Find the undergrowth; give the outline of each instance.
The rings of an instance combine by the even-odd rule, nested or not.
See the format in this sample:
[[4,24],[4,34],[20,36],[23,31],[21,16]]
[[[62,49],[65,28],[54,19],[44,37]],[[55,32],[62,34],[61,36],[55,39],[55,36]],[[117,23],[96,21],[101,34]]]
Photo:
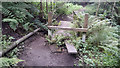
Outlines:
[[[102,66],[119,66],[120,64],[119,65],[120,61],[120,57],[119,59],[120,55],[119,53],[120,49],[119,47],[120,45],[118,43],[118,39],[120,39],[120,36],[116,33],[118,32],[118,28],[115,26],[113,26],[111,25],[112,21],[108,19],[100,20],[102,19],[98,17],[98,18],[95,17],[91,15],[91,17],[89,14],[89,24],[88,26],[89,30],[88,30],[86,39],[86,43],[84,43],[80,40],[82,39],[74,39],[73,42],[76,47],[78,50],[80,54],[79,64],[82,65],[97,66],[95,65]],[[83,15],[80,13],[81,14],[76,16],[79,16],[81,19],[81,20],[85,20],[81,18],[83,18],[84,17],[80,17],[85,15],[83,13]],[[81,21],[78,22],[81,24],[82,28],[83,27],[81,23],[84,23]],[[76,36],[78,35],[74,35]],[[75,38],[77,37],[73,37]],[[83,60],[84,58],[84,62]]]
[[[78,51],[79,55],[79,66],[97,66],[95,65],[100,66],[119,66],[120,64],[120,45],[118,43],[119,38],[120,40],[120,35],[118,34],[119,30],[118,32],[118,26],[113,26],[112,24],[113,22],[109,19],[101,19],[101,17],[97,17],[90,15],[89,14],[89,19],[88,30],[85,44],[81,39],[82,39],[82,33],[78,32],[70,31],[66,31],[66,33],[70,33],[72,35],[70,36],[64,37],[62,34],[61,37],[56,36],[54,40],[55,41],[50,40],[53,44],[53,42],[59,45],[62,45],[57,42],[60,41],[58,42],[63,43],[65,42],[60,40],[63,40],[68,39],[71,44],[72,42]],[[85,14],[83,11],[82,13],[78,13],[80,14],[74,16],[74,21],[71,23],[74,23],[70,26],[72,27],[77,28],[83,27],[84,20],[84,16]]]
[[[9,66],[16,66],[17,63],[23,61],[23,60],[17,58],[16,53],[18,50],[16,47],[14,50],[9,53],[10,54],[5,57],[1,57],[0,60],[0,67]],[[14,38],[10,36],[10,37],[5,36],[7,35],[2,35],[0,38],[1,39],[0,42],[0,48],[3,50],[1,52],[5,50],[9,47],[11,46],[8,46],[12,43],[12,39],[14,39]]]
[[57,9],[56,13],[61,14],[63,14],[68,15],[72,13],[73,11],[78,10],[84,8],[81,6],[76,4],[76,5],[71,4],[73,3],[65,3],[61,8]]

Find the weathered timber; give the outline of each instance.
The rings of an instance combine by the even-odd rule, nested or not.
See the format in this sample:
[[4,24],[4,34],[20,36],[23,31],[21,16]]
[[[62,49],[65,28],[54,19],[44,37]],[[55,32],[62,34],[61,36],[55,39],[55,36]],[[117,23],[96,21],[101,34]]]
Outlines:
[[77,51],[73,44],[71,44],[66,41],[64,41],[67,49],[68,51],[68,53],[73,54],[77,54]]
[[84,24],[83,28],[88,28],[88,14],[86,13],[85,15]]
[[52,17],[53,15],[52,14],[54,13],[50,12],[48,14],[48,25],[51,25],[52,23]]
[[48,28],[53,29],[58,29],[65,30],[69,30],[81,32],[87,32],[87,28],[75,28],[67,27],[55,26],[48,26]]
[[11,44],[9,48],[2,52],[2,56],[1,54],[0,57],[4,56],[5,55],[15,48],[16,48],[18,44],[19,44],[34,34],[40,30],[40,28],[37,28],[37,29],[30,33],[24,36]]
[[[85,14],[84,24],[83,28],[88,28],[88,14]],[[85,42],[86,36],[86,32],[84,32],[82,36],[82,41]]]
[[[50,12],[48,14],[48,25],[51,25],[52,23],[52,14],[54,13]],[[48,36],[51,40],[50,36],[51,38],[52,34],[52,33],[49,29],[48,32]]]

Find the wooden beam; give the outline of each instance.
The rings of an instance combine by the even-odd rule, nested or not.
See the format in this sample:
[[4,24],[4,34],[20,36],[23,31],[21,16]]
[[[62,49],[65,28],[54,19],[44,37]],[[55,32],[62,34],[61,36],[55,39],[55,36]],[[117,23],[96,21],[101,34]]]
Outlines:
[[68,53],[73,54],[77,54],[77,51],[74,45],[67,42],[67,39],[65,42],[66,47],[68,51]]
[[81,32],[87,32],[87,28],[75,28],[67,27],[55,26],[48,26],[48,28],[53,29],[58,29],[65,30],[69,30]]

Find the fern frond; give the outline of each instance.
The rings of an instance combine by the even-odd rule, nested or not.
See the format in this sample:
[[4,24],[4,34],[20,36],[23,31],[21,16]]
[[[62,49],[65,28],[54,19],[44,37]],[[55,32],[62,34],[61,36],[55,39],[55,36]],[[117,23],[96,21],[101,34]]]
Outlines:
[[18,22],[16,19],[10,19],[6,18],[1,21],[6,22],[10,22],[10,27],[14,30],[16,30],[19,23]]
[[6,18],[1,21],[6,22],[13,22],[18,23],[17,20],[13,19]]
[[4,57],[0,58],[0,64],[1,68],[3,66],[9,66],[14,64],[18,64],[17,63],[25,60],[21,60],[16,58],[7,58]]

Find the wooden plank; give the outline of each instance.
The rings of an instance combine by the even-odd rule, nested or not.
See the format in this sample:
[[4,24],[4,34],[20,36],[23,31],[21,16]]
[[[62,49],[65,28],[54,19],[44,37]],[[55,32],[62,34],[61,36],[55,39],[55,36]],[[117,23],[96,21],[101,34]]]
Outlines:
[[77,51],[75,47],[73,47],[75,46],[71,44],[66,41],[65,40],[65,44],[68,51],[68,53],[73,54],[77,54]]
[[68,30],[76,31],[83,32],[87,32],[88,29],[86,28],[75,28],[67,27],[55,26],[49,26],[47,27],[51,29],[55,29]]

